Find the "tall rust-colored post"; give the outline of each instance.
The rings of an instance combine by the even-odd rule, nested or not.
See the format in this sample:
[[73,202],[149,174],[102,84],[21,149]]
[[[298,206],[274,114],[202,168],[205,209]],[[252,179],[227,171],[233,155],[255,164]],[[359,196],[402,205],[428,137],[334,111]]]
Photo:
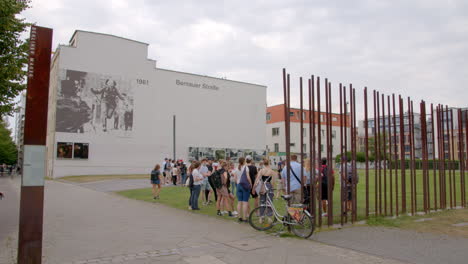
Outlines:
[[420,106],[420,121],[421,127],[422,157],[423,166],[422,167],[423,173],[422,177],[423,185],[423,203],[424,213],[428,213],[428,199],[427,170],[427,140],[426,123],[425,106],[424,101],[421,101]]
[[374,148],[374,192],[375,214],[377,217],[378,213],[378,181],[377,162],[378,159],[377,154],[377,106],[377,102],[376,98],[378,98],[375,89],[373,92],[374,120]]
[[315,156],[315,114],[316,114],[314,105],[315,95],[315,88],[314,83],[315,79],[313,74],[309,82],[309,126],[310,134],[309,132],[310,164],[311,172],[310,189],[309,191],[311,195],[310,200],[310,206],[312,213],[314,223],[312,224],[316,225],[316,218],[317,220],[316,211],[316,200],[315,187],[314,189],[316,178],[317,180],[318,175],[316,175]]
[[340,173],[340,208],[340,220],[342,227],[344,223],[344,214],[346,213],[345,208],[346,210],[345,189],[346,180],[345,175],[346,175],[345,171],[346,167],[343,167],[344,159],[343,157],[345,157],[347,153],[343,153],[343,148],[344,144],[343,139],[344,139],[343,130],[343,106],[342,83],[339,84],[339,88],[340,94],[339,93],[340,107]]
[[378,167],[378,195],[379,201],[378,199],[379,208],[378,215],[381,216],[382,214],[382,180],[381,175],[382,173],[381,168],[381,164],[382,158],[381,160],[382,155],[381,150],[381,139],[380,118],[380,94],[381,93],[377,92],[377,127],[376,148],[377,152],[376,150],[377,155],[376,159]]
[[366,167],[365,171],[366,185],[366,218],[370,217],[369,216],[369,156],[368,135],[368,110],[367,91],[367,87],[365,87],[364,90],[364,111],[365,115],[364,119],[365,137],[365,149]]
[[406,172],[405,151],[405,136],[404,115],[403,99],[400,94],[399,97],[399,106],[400,128],[400,149],[401,177],[401,181],[402,203],[402,214],[406,214]]
[[456,182],[455,171],[456,173],[455,166],[455,151],[454,147],[455,141],[454,130],[453,109],[450,109],[450,122],[451,142],[451,155],[450,168],[452,176],[452,180],[453,188],[452,186],[453,192],[453,204],[455,208],[457,206],[456,191]]
[[396,216],[400,215],[399,214],[399,204],[398,193],[399,195],[398,188],[398,183],[399,185],[398,178],[398,160],[397,139],[397,132],[396,113],[395,98],[395,94],[392,94],[393,117],[393,139],[394,145],[395,175],[395,208]]
[[391,122],[392,118],[391,117],[391,113],[390,96],[387,96],[388,117],[388,135],[389,135],[388,139],[389,145],[389,149],[388,153],[389,153],[388,157],[389,163],[389,190],[390,198],[389,196],[390,204],[390,215],[393,215],[393,178],[392,180],[393,173],[393,169],[392,144],[392,129]]
[[301,194],[301,204],[304,199],[304,194],[303,190],[304,190],[303,186],[305,185],[304,168],[304,123],[303,98],[303,80],[301,76],[300,78],[300,138],[300,144],[301,152],[300,150],[301,159],[301,163],[300,161],[301,167],[301,173],[300,184],[301,186],[300,190]]
[[435,137],[434,123],[436,122],[434,118],[434,110],[432,102],[431,104],[431,119],[432,147],[432,157],[433,177],[433,182],[434,206],[434,210],[437,210],[438,206],[437,205],[437,183],[436,168],[436,164],[435,159],[436,161],[435,152],[436,152]]
[[[451,208],[453,208],[453,198],[452,194],[453,194],[452,185],[452,181],[451,160],[451,143],[450,122],[450,118],[448,106],[446,106],[445,109],[445,120],[447,136],[447,153],[448,161],[447,166],[448,170],[449,190],[450,209]],[[444,140],[445,138],[445,133],[444,135]]]
[[332,169],[331,152],[331,148],[330,150],[331,145],[330,141],[331,139],[330,126],[330,122],[331,117],[330,112],[330,101],[329,103],[330,95],[330,91],[329,87],[330,85],[327,78],[325,84],[326,116],[326,133],[327,139],[326,137],[327,151],[327,164],[328,168],[326,177],[328,178],[328,191],[327,195],[328,199],[328,226],[331,226],[333,223],[333,204],[332,200],[333,196],[332,190]]
[[411,198],[411,214],[414,215],[415,213],[414,201],[415,201],[414,187],[413,166],[413,147],[414,143],[412,140],[412,120],[411,101],[409,97],[408,98],[408,123],[408,127],[410,146],[410,178]]
[[412,144],[411,145],[412,155],[411,157],[412,169],[411,171],[413,180],[413,184],[414,202],[413,200],[414,206],[414,213],[418,212],[417,211],[417,190],[416,188],[417,184],[416,173],[415,154],[415,136],[414,117],[413,102],[411,99],[411,110],[410,108],[411,114],[411,124],[410,122],[411,128],[411,140]]
[[464,201],[464,164],[463,159],[464,153],[463,132],[462,113],[461,109],[457,109],[458,123],[458,153],[459,165],[460,185],[460,197],[461,207],[464,207],[465,202]]
[[384,215],[387,216],[387,147],[386,126],[385,105],[385,96],[386,95],[382,94],[382,120],[383,128],[382,126],[383,132],[383,159],[384,165],[383,163],[384,181],[383,187],[384,189],[384,194],[383,192],[384,198]]
[[321,111],[320,92],[320,77],[317,77],[317,97],[318,119],[317,126],[318,132],[317,130],[318,136],[318,151],[317,149],[319,165],[320,170],[319,171],[320,175],[319,176],[318,193],[319,207],[318,205],[319,213],[319,227],[322,226],[322,203],[321,199],[322,195],[322,176],[321,155],[322,150],[321,139],[321,124],[322,120],[321,119],[322,115]]
[[27,90],[24,131],[24,150],[23,171],[21,187],[19,221],[18,253],[17,260],[19,264],[42,263],[43,216],[44,206],[44,185],[46,170],[45,166],[46,158],[47,116],[48,111],[49,85],[52,40],[53,29],[47,28],[32,25],[30,35],[29,62],[28,67]]
[[[344,86],[343,89],[343,98],[344,116],[344,139],[344,152],[346,156],[348,151],[348,146],[347,142],[348,138],[348,115],[347,105],[346,86]],[[348,216],[348,211],[346,206],[345,209],[345,213],[346,211],[345,218],[345,223],[347,223],[348,219],[347,214]]]
[[354,150],[353,162],[352,167],[353,171],[352,182],[352,193],[353,203],[352,201],[353,209],[353,222],[357,221],[357,188],[356,190],[357,176],[356,160],[357,152],[357,131],[356,110],[356,102],[355,89],[353,89],[353,123],[354,130],[353,134]]
[[[332,140],[333,136],[332,129],[332,97],[331,86],[332,86],[331,82],[329,82],[328,87],[328,105],[329,109],[328,113],[328,118],[327,120],[329,124],[328,123],[329,135],[329,152],[328,150],[329,156],[329,165],[330,169],[328,170],[329,176],[329,181],[333,176],[334,177],[332,169],[333,169],[333,144]],[[331,185],[329,195],[329,223],[330,221],[332,226],[333,224],[333,201],[334,199],[333,194],[334,188],[333,190],[333,185]]]
[[[350,127],[351,135],[350,133],[351,147],[350,145],[351,151],[351,166],[353,166],[354,153],[355,141],[355,136],[354,121],[355,117],[354,112],[355,114],[355,109],[354,104],[355,104],[354,100],[352,84],[350,84],[349,89],[350,112],[350,120],[351,122]],[[351,210],[351,222],[354,223],[355,219],[354,215],[355,211],[354,204],[354,198],[353,185],[351,180],[351,201],[352,205]]]

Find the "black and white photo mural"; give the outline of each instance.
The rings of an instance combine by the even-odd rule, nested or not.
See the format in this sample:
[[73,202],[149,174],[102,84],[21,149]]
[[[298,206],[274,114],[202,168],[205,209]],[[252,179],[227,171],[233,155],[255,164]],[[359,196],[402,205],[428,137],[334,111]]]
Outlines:
[[132,85],[130,80],[119,76],[114,76],[70,70],[64,70],[60,72],[60,78],[57,96],[56,127],[56,132],[79,133],[106,134],[126,137],[131,136],[131,132],[133,128],[133,116],[134,102]]
[[228,159],[236,163],[240,157],[245,157],[248,155],[252,156],[255,162],[259,162],[267,156],[267,152],[264,150],[237,149],[231,148],[219,148],[197,147],[188,147],[188,161],[199,160],[206,158],[216,160],[221,160]]

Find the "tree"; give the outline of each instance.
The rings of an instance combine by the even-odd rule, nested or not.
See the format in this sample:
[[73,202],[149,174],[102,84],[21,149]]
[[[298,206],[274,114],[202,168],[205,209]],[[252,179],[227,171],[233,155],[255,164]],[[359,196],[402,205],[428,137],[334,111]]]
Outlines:
[[30,0],[21,1],[19,0],[0,0],[0,89],[0,117],[7,115],[11,115],[15,110],[15,102],[13,101],[25,87],[24,80],[25,82],[28,59],[29,40],[21,40],[20,35],[31,25],[23,19],[18,18],[17,15],[29,7]]
[[380,149],[378,157],[376,154],[376,150],[375,145],[376,147],[375,139],[377,138],[373,137],[371,137],[370,136],[368,145],[369,149],[369,155],[373,157],[374,158],[380,158],[380,160],[385,160],[388,158],[390,158],[388,154],[389,150],[389,146],[388,143],[383,136],[382,134],[379,138],[381,139],[379,141]]
[[11,132],[7,127],[7,123],[1,119],[0,124],[0,165],[4,163],[12,165],[16,163],[17,159],[17,150],[16,146],[11,137]]
[[[365,162],[366,158],[365,157],[365,152],[356,152],[356,162]],[[352,153],[348,151],[347,153],[346,151],[346,156],[348,161],[352,160]],[[338,154],[335,158],[335,162],[338,163],[342,162],[341,161],[341,154]],[[372,157],[369,157],[369,161],[370,159]]]

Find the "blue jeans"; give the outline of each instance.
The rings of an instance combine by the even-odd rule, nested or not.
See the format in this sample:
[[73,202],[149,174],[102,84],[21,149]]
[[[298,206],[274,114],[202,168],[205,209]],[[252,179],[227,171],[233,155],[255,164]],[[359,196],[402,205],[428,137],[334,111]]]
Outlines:
[[193,187],[189,187],[190,192],[189,201],[189,205],[191,208],[192,195],[193,191]]
[[192,209],[199,209],[198,204],[199,197],[201,189],[201,186],[199,185],[194,185],[192,189],[192,193],[190,201],[190,203],[192,207]]
[[186,181],[187,175],[185,174],[181,174],[181,185],[184,185]]
[[237,197],[239,202],[248,202],[250,195],[251,189],[244,189],[241,184],[238,184],[237,187]]
[[231,181],[231,190],[230,190],[232,194],[236,194],[236,188],[237,184],[234,180],[232,183]]

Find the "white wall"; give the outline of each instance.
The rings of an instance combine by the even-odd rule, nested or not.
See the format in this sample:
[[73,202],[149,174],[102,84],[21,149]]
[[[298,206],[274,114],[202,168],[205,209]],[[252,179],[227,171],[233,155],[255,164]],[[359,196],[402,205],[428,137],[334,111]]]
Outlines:
[[[177,125],[177,158],[187,159],[188,146],[260,149],[265,149],[265,123],[266,87],[262,86],[154,68],[155,62],[147,59],[147,45],[118,37],[78,31],[76,35],[76,47],[61,47],[59,68],[115,76],[122,76],[132,82],[134,96],[133,130],[128,138],[110,134],[70,133],[56,132],[53,148],[56,152],[56,142],[82,142],[89,143],[89,160],[79,160],[57,159],[54,154],[53,177],[60,177],[68,175],[113,174],[133,174],[148,173],[155,163],[159,163],[166,157],[172,157],[173,115],[176,115]],[[215,85],[219,90],[206,89],[177,85],[176,80],[200,84]],[[148,80],[148,85],[138,84],[137,79]]]

